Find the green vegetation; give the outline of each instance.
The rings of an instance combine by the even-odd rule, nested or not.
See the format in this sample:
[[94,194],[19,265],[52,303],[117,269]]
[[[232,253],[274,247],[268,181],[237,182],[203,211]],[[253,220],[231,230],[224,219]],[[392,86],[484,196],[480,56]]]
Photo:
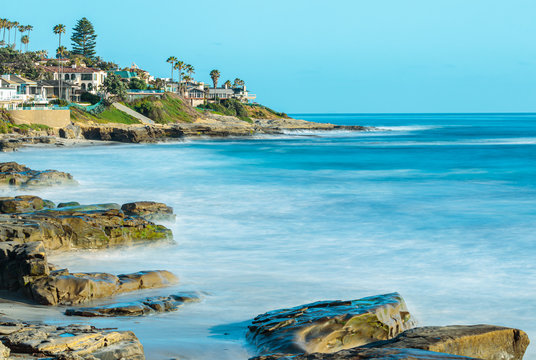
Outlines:
[[133,117],[111,106],[105,108],[105,110],[98,114],[92,114],[80,109],[73,107],[71,109],[71,119],[75,122],[85,122],[92,121],[96,123],[112,123],[133,124],[137,124],[140,122]]
[[72,53],[76,55],[81,55],[87,58],[95,58],[96,53],[95,49],[96,45],[96,40],[97,36],[95,32],[94,28],[91,22],[85,17],[81,18],[83,19],[78,20],[77,25],[73,29],[73,33],[71,37],[72,45],[73,48]]
[[90,103],[92,105],[96,104],[101,100],[100,96],[87,92],[85,92],[81,94],[81,101],[84,102]]
[[46,125],[38,124],[23,124],[15,125],[11,116],[9,112],[4,109],[0,109],[0,133],[4,134],[9,133],[15,132],[23,134],[27,134],[30,130],[41,131],[50,129],[50,127]]
[[105,92],[109,94],[113,98],[117,99],[122,100],[126,97],[127,87],[125,83],[122,80],[120,76],[113,73],[110,73],[104,80],[102,85]]
[[204,105],[200,105],[199,108],[211,110],[218,114],[231,116],[235,116],[244,121],[251,122],[250,114],[244,104],[237,100],[233,99],[226,99],[216,103],[208,103]]
[[250,117],[258,119],[289,119],[290,117],[285,113],[281,112],[277,112],[265,106],[258,104],[246,104],[244,105],[247,110]]
[[143,80],[136,78],[131,78],[129,84],[129,88],[132,89],[144,90],[147,89],[147,84]]
[[36,52],[20,53],[8,47],[0,48],[0,73],[5,74],[16,73],[28,78],[34,80],[42,76],[42,71],[36,67],[34,63],[39,57],[40,52]]
[[199,115],[194,109],[184,103],[179,96],[169,94],[165,94],[161,98],[155,97],[150,97],[137,100],[125,104],[134,110],[153,120],[157,123],[164,124],[178,122],[193,122]]

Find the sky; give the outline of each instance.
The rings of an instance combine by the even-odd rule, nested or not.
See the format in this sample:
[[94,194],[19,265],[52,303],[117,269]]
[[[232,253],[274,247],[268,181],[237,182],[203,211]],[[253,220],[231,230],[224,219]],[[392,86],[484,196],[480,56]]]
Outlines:
[[426,113],[483,112],[536,112],[536,0],[309,0],[212,0],[194,1],[172,0],[94,0],[90,2],[64,1],[58,6],[39,0],[25,0],[23,7],[19,1],[1,0],[0,17],[35,26],[29,42],[32,50],[45,49],[54,54],[58,40],[51,28],[60,22],[66,25],[68,39],[77,20],[85,16],[93,23],[97,34],[97,54],[106,60],[117,62],[122,67],[134,63],[158,77],[170,77],[170,65],[164,60],[173,55],[195,67],[197,81],[210,82],[209,72],[216,68],[221,72],[220,84],[237,77],[244,80],[249,90],[257,95],[257,102],[287,113]]

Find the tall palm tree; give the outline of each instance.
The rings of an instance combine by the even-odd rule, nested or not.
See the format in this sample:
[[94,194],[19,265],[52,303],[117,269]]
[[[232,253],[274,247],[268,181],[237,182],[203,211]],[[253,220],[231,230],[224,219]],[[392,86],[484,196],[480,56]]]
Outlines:
[[5,45],[5,35],[8,24],[8,20],[4,18],[2,19],[0,19],[0,29],[3,30],[3,34],[2,45]]
[[214,86],[214,88],[217,88],[217,84],[220,76],[220,72],[217,70],[215,69],[210,72],[210,76],[213,82]]
[[11,29],[12,29],[14,25],[13,25],[14,23],[8,20],[6,26],[6,27],[8,30],[8,39],[6,45],[11,46],[11,39],[10,35],[11,33]]
[[179,86],[179,95],[181,95],[182,91],[182,84],[181,84],[183,72],[182,71],[184,68],[185,64],[184,62],[179,60],[179,61],[176,62],[174,68],[178,70],[179,74],[179,82],[178,80]]
[[[33,26],[31,25],[27,25],[25,30],[27,31],[28,41],[29,43],[30,32],[33,31]],[[28,45],[26,48],[26,53],[28,50]]]
[[173,79],[174,67],[175,64],[178,60],[175,56],[171,56],[165,61],[171,64],[171,83],[173,83]]
[[12,27],[15,28],[14,34],[13,47],[16,48],[17,28],[18,30],[19,23],[16,21],[12,23]]
[[21,34],[21,42],[19,51],[22,51],[22,38],[23,34],[26,30],[26,26],[24,25],[19,25],[18,28],[18,30]]
[[224,87],[229,88],[233,87],[232,86],[232,84],[230,80],[228,80],[224,83]]
[[245,82],[242,80],[238,78],[236,78],[235,77],[233,86],[236,87],[244,86]]
[[[59,24],[53,27],[53,33],[57,35],[59,35],[59,45],[58,49],[62,49],[61,42],[61,38],[62,34],[65,34],[66,30],[65,25],[61,24]],[[63,70],[61,58],[63,51],[60,51],[60,58],[59,85],[59,97],[61,100],[62,96],[62,75],[63,77],[62,70]]]

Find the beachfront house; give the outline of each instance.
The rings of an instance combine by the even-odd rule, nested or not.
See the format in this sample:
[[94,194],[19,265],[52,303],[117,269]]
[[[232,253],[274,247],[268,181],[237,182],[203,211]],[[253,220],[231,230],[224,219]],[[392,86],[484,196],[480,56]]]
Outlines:
[[231,99],[235,99],[245,103],[252,101],[256,99],[256,94],[251,94],[246,90],[246,86],[230,88],[224,85],[219,88],[214,88],[212,87],[208,89],[207,100],[211,102],[218,100]]
[[12,109],[17,106],[23,102],[22,98],[17,98],[17,90],[13,83],[7,81],[0,78],[0,108],[7,109]]
[[2,74],[0,86],[2,89],[2,100],[3,102],[2,107],[13,107],[7,105],[17,105],[24,102],[28,102],[44,104],[48,103],[44,90],[37,82],[15,74]]
[[79,87],[81,93],[88,92],[95,94],[99,91],[107,75],[107,72],[96,68],[88,68],[90,67],[72,65],[71,67],[64,67],[61,69],[57,66],[40,66],[44,71],[53,75],[51,80],[55,80],[59,81],[61,76],[62,83],[66,83],[74,88]]

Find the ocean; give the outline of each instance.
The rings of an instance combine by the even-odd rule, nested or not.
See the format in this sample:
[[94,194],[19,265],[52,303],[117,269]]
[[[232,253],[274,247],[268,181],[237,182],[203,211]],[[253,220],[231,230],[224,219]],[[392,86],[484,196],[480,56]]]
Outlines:
[[[78,187],[42,190],[29,192],[57,202],[103,203],[148,200],[165,202],[175,209],[177,222],[165,224],[173,230],[176,245],[141,247],[103,251],[84,251],[52,255],[50,261],[74,271],[96,271],[118,273],[155,269],[172,270],[182,281],[176,287],[120,296],[121,301],[152,295],[167,295],[180,291],[201,292],[204,301],[186,305],[177,312],[144,317],[89,319],[62,316],[62,309],[0,302],[0,312],[29,319],[60,323],[79,322],[134,331],[144,346],[148,359],[248,359],[255,351],[244,341],[247,321],[266,311],[328,299],[354,299],[377,294],[399,291],[419,325],[478,324],[485,323],[520,328],[536,340],[536,114],[294,114],[299,119],[340,124],[376,126],[378,130],[365,132],[340,131],[326,132],[305,131],[250,138],[205,139],[155,144],[57,148],[27,148],[15,153],[0,154],[0,161],[16,161],[37,169],[49,168],[69,172],[81,183]],[[536,350],[530,345],[525,359],[536,359]],[[3,197],[14,192],[2,191]]]

